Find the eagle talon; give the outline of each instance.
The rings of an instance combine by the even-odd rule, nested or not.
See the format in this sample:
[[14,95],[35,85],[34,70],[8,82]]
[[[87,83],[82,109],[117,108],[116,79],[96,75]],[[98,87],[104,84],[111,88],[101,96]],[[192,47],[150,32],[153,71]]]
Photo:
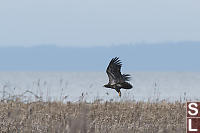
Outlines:
[[121,98],[121,92],[118,92],[118,93]]

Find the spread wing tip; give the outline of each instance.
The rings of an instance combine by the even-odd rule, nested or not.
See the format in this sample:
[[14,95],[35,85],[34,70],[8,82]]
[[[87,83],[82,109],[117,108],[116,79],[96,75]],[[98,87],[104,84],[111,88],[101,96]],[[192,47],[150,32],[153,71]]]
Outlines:
[[120,61],[119,57],[114,57],[116,58],[112,58],[111,63],[113,63],[117,65],[122,66],[121,59]]
[[125,81],[130,81],[131,79],[131,78],[130,74],[123,74],[123,77]]

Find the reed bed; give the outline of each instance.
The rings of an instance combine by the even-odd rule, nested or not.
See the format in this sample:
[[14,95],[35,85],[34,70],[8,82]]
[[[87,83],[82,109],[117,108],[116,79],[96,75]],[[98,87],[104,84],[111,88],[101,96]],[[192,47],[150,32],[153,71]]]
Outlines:
[[180,133],[185,132],[186,123],[185,108],[185,104],[180,102],[175,102],[171,103],[166,101],[150,102],[138,102],[134,101],[114,102],[104,102],[102,103],[97,100],[91,103],[83,102],[78,102],[74,103],[70,102],[62,103],[64,102],[43,102],[41,101],[25,103],[17,100],[11,100],[7,101],[0,101],[0,131],[3,132],[17,133],[20,132],[63,133],[169,133]]

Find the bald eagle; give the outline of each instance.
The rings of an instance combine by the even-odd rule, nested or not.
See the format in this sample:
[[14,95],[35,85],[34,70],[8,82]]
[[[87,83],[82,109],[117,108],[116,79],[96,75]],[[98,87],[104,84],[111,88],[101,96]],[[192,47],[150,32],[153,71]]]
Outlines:
[[121,70],[120,70],[122,65],[121,60],[120,62],[119,57],[116,57],[112,59],[109,64],[106,70],[107,76],[108,74],[109,82],[109,83],[105,85],[104,86],[104,87],[109,88],[115,89],[118,93],[121,98],[121,93],[120,89],[131,89],[132,87],[132,85],[126,81],[129,81],[131,77],[130,76],[129,74],[121,74]]

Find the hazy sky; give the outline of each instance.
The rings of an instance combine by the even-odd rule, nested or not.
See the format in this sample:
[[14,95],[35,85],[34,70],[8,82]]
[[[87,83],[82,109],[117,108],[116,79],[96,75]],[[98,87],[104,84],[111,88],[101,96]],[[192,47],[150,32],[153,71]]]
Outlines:
[[0,0],[0,46],[30,46],[44,44],[52,44],[70,46],[102,45],[125,44],[143,42],[147,43],[152,42],[161,42],[196,41],[200,41],[200,0],[118,0],[4,0]]

